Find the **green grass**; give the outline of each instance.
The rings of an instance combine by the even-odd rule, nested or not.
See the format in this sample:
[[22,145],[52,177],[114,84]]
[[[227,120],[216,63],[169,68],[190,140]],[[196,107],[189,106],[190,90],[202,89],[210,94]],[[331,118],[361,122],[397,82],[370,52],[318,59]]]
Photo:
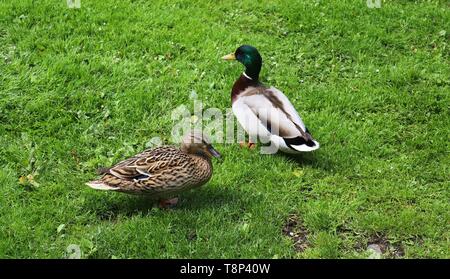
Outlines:
[[[81,0],[82,9],[68,9],[64,1],[2,0],[0,7],[0,258],[63,258],[70,243],[79,245],[85,258],[365,258],[367,243],[382,242],[386,249],[383,257],[426,258],[450,258],[449,110],[450,98],[449,35],[450,9],[447,1],[383,1],[381,9],[368,9],[365,1],[272,1],[264,5],[251,1],[204,1],[194,4],[189,1],[105,1]],[[97,167],[111,164],[143,150],[149,139],[155,136],[169,139],[173,124],[170,117],[174,107],[190,104],[189,93],[195,90],[206,107],[230,108],[230,88],[242,69],[239,64],[222,62],[219,58],[245,43],[258,47],[264,59],[262,81],[281,89],[289,97],[321,145],[320,151],[294,158],[281,155],[264,156],[255,151],[243,150],[236,144],[218,144],[225,160],[216,162],[212,180],[205,186],[182,195],[179,205],[174,210],[158,210],[142,198],[115,193],[100,192],[87,188],[83,183],[94,178]],[[292,235],[306,234],[305,249],[296,249],[295,239],[282,232],[292,218]],[[34,183],[21,178],[32,174]]]

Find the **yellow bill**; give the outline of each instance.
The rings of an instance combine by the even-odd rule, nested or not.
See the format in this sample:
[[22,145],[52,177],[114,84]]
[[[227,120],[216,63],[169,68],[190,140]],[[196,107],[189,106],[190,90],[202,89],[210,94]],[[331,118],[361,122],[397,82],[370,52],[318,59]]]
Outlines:
[[222,59],[227,60],[236,60],[235,54],[234,53],[230,53],[230,54],[223,56]]

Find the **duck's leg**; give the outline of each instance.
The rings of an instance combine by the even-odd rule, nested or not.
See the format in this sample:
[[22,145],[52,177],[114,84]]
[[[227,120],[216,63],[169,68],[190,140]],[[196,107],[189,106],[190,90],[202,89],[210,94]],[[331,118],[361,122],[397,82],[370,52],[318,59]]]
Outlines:
[[166,199],[159,199],[159,207],[163,209],[166,209],[174,207],[177,203],[178,201],[178,197],[174,197],[176,198]]
[[256,138],[254,137],[249,136],[251,135],[246,134],[244,140],[239,142],[240,147],[243,148],[253,149],[256,148],[256,143],[251,140],[256,140]]
[[252,141],[247,142],[243,141],[245,142],[240,142],[239,144],[241,148],[247,148],[252,149],[256,148],[256,143],[250,142]]

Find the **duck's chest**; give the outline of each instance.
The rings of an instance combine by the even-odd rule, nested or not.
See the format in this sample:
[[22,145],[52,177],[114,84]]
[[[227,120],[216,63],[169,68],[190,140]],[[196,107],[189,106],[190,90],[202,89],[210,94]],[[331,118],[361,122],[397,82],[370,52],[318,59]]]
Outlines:
[[196,183],[201,184],[205,183],[211,178],[213,170],[212,164],[209,160],[203,159],[199,159],[196,164],[193,175],[195,177]]
[[236,101],[239,95],[246,91],[251,87],[255,87],[259,85],[259,82],[257,81],[252,80],[248,78],[243,75],[241,75],[235,82],[233,85],[231,93],[231,98],[232,104]]

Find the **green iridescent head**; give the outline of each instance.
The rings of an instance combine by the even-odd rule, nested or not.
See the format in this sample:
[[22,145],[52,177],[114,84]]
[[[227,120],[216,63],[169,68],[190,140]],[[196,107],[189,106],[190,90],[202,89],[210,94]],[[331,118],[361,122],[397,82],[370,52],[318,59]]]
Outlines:
[[253,80],[258,80],[260,71],[262,66],[262,60],[261,56],[256,48],[252,46],[248,45],[243,45],[236,49],[234,53],[224,56],[223,59],[228,60],[237,60],[245,66],[245,74]]

